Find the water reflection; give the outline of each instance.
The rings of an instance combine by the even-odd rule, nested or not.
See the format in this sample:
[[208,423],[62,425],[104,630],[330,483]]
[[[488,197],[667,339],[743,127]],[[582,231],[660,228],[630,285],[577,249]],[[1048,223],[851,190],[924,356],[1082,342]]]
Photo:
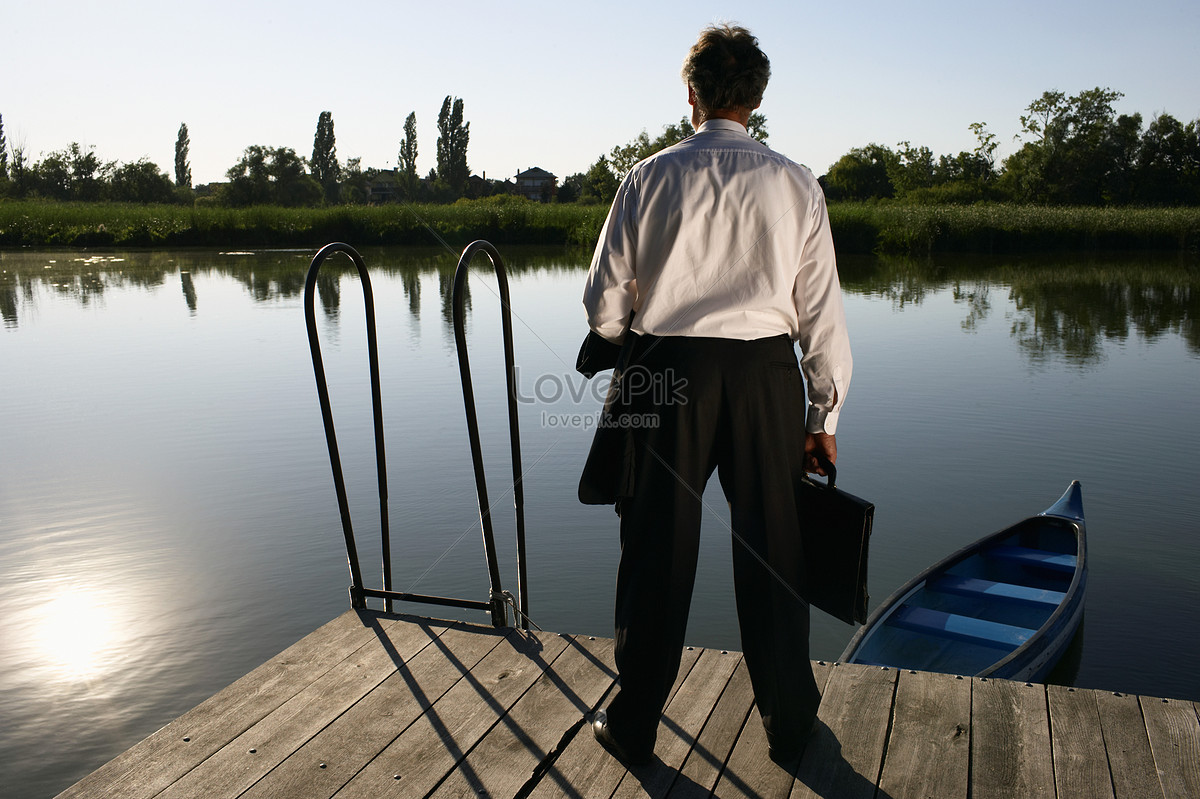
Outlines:
[[898,258],[842,259],[843,288],[850,293],[887,298],[896,311],[923,304],[930,296],[949,290],[955,303],[963,306],[962,330],[972,333],[994,313],[993,292],[1006,290],[1008,303],[1001,304],[1011,316],[1010,335],[1024,355],[1034,362],[1060,356],[1082,365],[1102,359],[1104,341],[1123,343],[1135,335],[1151,342],[1168,334],[1181,336],[1191,354],[1200,356],[1200,273],[1194,265],[1171,256],[1157,258],[1141,255],[1100,260],[1093,258],[1031,258],[1019,261],[977,258],[944,259],[924,261]]
[[192,316],[195,316],[197,309],[197,300],[195,286],[190,272],[186,271],[181,271],[180,275],[182,288],[186,303]]
[[[962,331],[972,333],[996,312],[995,292],[1006,291],[1008,302],[999,304],[1010,317],[1010,335],[1021,352],[1033,362],[1060,356],[1083,365],[1103,358],[1103,341],[1124,342],[1135,335],[1151,341],[1166,335],[1180,335],[1192,355],[1200,355],[1200,270],[1172,256],[1161,258],[1141,255],[1100,260],[1063,257],[1014,260],[973,257],[926,259],[843,257],[840,267],[846,292],[887,299],[897,311],[920,305],[946,290],[963,310]],[[134,253],[90,256],[14,253],[0,255],[0,311],[7,329],[19,327],[23,314],[35,313],[40,289],[89,305],[102,298],[106,290],[131,287],[156,288],[177,273],[189,314],[198,314],[199,301],[194,275],[229,275],[258,303],[300,297],[311,252],[290,250],[253,253]],[[370,268],[400,279],[411,317],[420,319],[422,273],[438,273],[439,310],[447,331],[451,330],[451,293],[456,257],[447,251],[413,248],[369,250],[363,254]],[[504,255],[509,272],[584,270],[588,255],[585,251],[515,248]],[[332,322],[339,318],[343,277],[355,279],[349,260],[333,259],[318,278],[318,296],[324,315]],[[472,307],[468,283],[467,308]]]
[[1132,265],[1122,269],[1102,268],[1065,270],[1044,276],[1030,269],[1008,269],[1005,278],[1011,285],[1010,294],[1017,313],[1012,326],[1013,337],[1026,354],[1035,359],[1044,358],[1048,352],[1060,352],[1072,359],[1084,363],[1096,360],[1100,355],[1102,340],[1124,342],[1135,334],[1151,342],[1171,333],[1180,336],[1193,355],[1200,355],[1200,292],[1196,291],[1196,272],[1185,267],[1169,270],[1156,265]]

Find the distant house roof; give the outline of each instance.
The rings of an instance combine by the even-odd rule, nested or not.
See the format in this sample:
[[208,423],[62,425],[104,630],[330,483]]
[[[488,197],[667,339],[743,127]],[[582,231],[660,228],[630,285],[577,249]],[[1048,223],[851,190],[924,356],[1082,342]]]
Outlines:
[[514,177],[519,180],[529,180],[533,181],[555,179],[556,175],[538,167],[532,167],[518,174]]

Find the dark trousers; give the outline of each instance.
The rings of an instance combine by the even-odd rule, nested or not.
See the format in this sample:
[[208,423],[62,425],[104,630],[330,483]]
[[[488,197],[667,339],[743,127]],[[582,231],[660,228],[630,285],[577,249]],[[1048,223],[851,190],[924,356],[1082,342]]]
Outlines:
[[622,549],[616,588],[615,653],[621,688],[608,707],[612,732],[633,747],[653,746],[659,720],[679,668],[696,568],[704,487],[715,468],[731,510],[735,590],[742,648],[756,699],[771,745],[789,747],[806,737],[821,701],[808,658],[809,608],[794,592],[803,572],[794,485],[803,473],[805,399],[803,382],[791,341],[785,336],[748,341],[726,339],[646,336],[639,340],[625,378],[627,409],[636,416],[633,495],[620,501]]

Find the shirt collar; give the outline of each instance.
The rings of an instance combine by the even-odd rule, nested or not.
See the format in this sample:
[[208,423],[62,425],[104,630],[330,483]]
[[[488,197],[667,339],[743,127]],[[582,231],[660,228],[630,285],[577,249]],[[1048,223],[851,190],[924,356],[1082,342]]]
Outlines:
[[728,130],[743,133],[741,134],[748,135],[747,128],[736,121],[722,118],[712,118],[703,122],[696,130],[697,134],[703,132],[710,130]]

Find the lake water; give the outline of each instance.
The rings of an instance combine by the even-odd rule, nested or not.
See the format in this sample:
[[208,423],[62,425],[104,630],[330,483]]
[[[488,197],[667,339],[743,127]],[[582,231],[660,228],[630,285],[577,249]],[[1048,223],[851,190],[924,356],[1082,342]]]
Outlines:
[[[51,796],[346,609],[349,578],[305,333],[301,288],[311,251],[113,253],[11,252],[0,255],[0,790],[15,798]],[[839,432],[839,485],[877,503],[869,584],[874,601],[955,548],[1049,506],[1077,478],[1083,486],[1092,561],[1083,634],[1057,681],[1157,696],[1199,698],[1200,512],[1195,473],[1200,449],[1200,274],[1194,257],[1062,257],[1031,259],[954,259],[929,262],[843,259],[841,265],[856,371]],[[486,600],[488,588],[450,317],[449,291],[456,255],[433,250],[364,251],[375,287],[387,433],[396,589]],[[507,250],[520,379],[531,618],[546,630],[609,636],[618,540],[612,508],[579,506],[574,487],[592,432],[569,422],[594,413],[600,401],[572,368],[585,329],[580,301],[587,253],[552,250]],[[378,586],[377,507],[360,283],[347,267],[321,281],[318,315],[364,572]],[[468,335],[505,588],[515,591],[512,501],[496,286],[483,261],[471,277]],[[738,649],[724,502],[715,479],[705,497],[707,516],[689,638],[695,644]],[[813,656],[835,659],[854,630],[814,612]],[[448,609],[402,608],[446,616]]]

